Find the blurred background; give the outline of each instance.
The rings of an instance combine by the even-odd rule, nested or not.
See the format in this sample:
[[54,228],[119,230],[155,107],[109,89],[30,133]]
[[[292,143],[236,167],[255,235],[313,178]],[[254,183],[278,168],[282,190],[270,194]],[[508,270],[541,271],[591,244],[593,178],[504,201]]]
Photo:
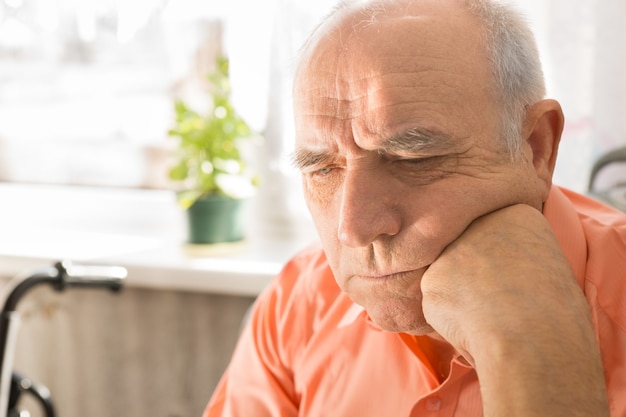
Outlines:
[[[42,289],[25,300],[23,325],[16,365],[49,386],[58,399],[61,416],[199,416],[226,364],[247,308],[288,257],[315,237],[300,194],[298,177],[288,162],[293,142],[290,93],[294,57],[307,34],[334,3],[330,0],[0,0],[0,276],[7,280],[29,268],[61,258],[117,263],[129,267],[129,288],[119,295],[84,293],[58,295]],[[580,192],[586,192],[592,165],[603,154],[626,145],[626,30],[626,3],[621,0],[514,0],[535,30],[545,68],[549,96],[560,100],[567,118],[554,182]],[[237,110],[260,135],[257,147],[249,156],[263,179],[247,215],[251,233],[244,244],[201,248],[184,246],[184,226],[167,177],[173,142],[167,133],[174,120],[173,98],[193,99],[216,53],[221,51],[229,57],[234,104]],[[604,172],[599,185],[607,188],[623,182],[623,166]]]
[[[166,177],[167,155],[173,144],[167,133],[173,122],[172,97],[192,91],[210,64],[214,50],[223,50],[230,58],[235,107],[264,138],[262,151],[257,155],[260,165],[282,181],[267,180],[261,191],[293,200],[284,202],[286,210],[297,210],[299,197],[289,178],[294,176],[287,159],[293,141],[289,97],[293,58],[305,35],[328,9],[334,0],[307,2],[303,0],[231,0],[227,1],[155,0],[1,0],[0,5],[0,181],[158,189],[170,187]],[[599,155],[621,145],[626,137],[626,122],[623,116],[626,100],[624,31],[620,25],[626,5],[618,0],[517,0],[518,7],[526,13],[537,35],[549,85],[549,95],[561,101],[568,119],[555,181],[577,191],[584,191],[591,164]],[[280,191],[270,190],[276,184]]]

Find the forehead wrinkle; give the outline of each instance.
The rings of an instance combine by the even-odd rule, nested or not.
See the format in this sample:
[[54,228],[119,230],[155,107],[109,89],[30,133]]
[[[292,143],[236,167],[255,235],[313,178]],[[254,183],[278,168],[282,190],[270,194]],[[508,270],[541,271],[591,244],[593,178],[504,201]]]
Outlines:
[[301,90],[297,100],[304,108],[300,111],[299,116],[313,120],[321,118],[334,118],[338,120],[348,120],[354,117],[354,116],[364,104],[371,99],[370,84],[371,77],[361,77],[341,80],[337,74],[333,74],[334,79],[334,83],[331,85],[321,79],[313,80],[313,87],[306,90]]

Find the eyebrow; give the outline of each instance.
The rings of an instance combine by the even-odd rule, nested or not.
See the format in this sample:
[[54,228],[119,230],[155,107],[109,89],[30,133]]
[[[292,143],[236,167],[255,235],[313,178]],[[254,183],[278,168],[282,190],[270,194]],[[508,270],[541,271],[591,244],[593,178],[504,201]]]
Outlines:
[[411,128],[400,133],[385,140],[379,150],[380,154],[418,154],[424,152],[435,152],[451,148],[456,141],[451,135],[435,130],[420,128]]
[[330,152],[326,150],[320,149],[314,149],[300,148],[296,149],[291,158],[292,164],[297,168],[301,170],[313,166],[327,163],[336,159],[336,157]]
[[[453,137],[445,133],[434,130],[419,128],[410,128],[385,140],[377,151],[380,155],[410,154],[415,155],[426,152],[435,152],[450,148],[454,142]],[[329,150],[323,149],[314,149],[303,147],[295,150],[291,157],[292,164],[298,169],[302,170],[312,166],[328,164],[337,160],[336,154]]]

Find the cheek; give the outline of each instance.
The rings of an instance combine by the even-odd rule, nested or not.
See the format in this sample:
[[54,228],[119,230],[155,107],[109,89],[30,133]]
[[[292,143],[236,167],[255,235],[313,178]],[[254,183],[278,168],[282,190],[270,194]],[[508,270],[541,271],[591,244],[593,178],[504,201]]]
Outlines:
[[460,236],[474,220],[504,207],[521,202],[529,203],[529,200],[521,187],[512,182],[495,179],[486,184],[481,181],[477,184],[469,182],[454,184],[449,184],[428,194],[427,201],[419,200],[421,214],[414,221],[415,228],[431,241],[435,243],[436,249],[441,251]]
[[491,190],[489,187],[485,188],[480,184],[459,181],[459,183],[443,182],[414,195],[405,206],[405,234],[404,245],[412,238],[412,246],[417,248],[422,258],[422,263],[432,263],[448,245],[461,236],[474,220],[495,210],[510,204],[509,198],[505,198],[506,192]]
[[302,175],[302,185],[305,202],[320,233],[327,233],[330,228],[336,229],[338,224],[339,212],[339,204],[342,180],[343,180],[341,170],[338,170],[328,175],[322,177],[305,174]]
[[330,266],[336,276],[338,284],[343,287],[342,273],[340,267],[342,263],[340,259],[344,251],[338,237],[339,211],[338,206],[335,202],[334,194],[327,194],[321,193],[317,190],[308,188],[305,180],[303,180],[303,186],[305,202],[310,213]]
[[335,193],[325,192],[318,187],[312,186],[310,181],[303,176],[302,183],[304,199],[313,221],[320,237],[325,246],[333,240],[336,240],[339,211],[334,206]]
[[419,258],[419,264],[425,266],[433,262],[448,245],[462,234],[474,218],[473,210],[463,209],[455,200],[432,198],[425,202],[421,200],[410,208],[412,212],[406,216],[407,227],[403,231],[403,235],[399,242],[398,252],[403,253],[407,252],[403,248],[413,248],[410,255]]
[[302,174],[302,185],[305,197],[311,211],[313,208],[328,209],[335,196],[340,189],[343,179],[343,170],[339,169],[333,169],[330,173],[323,175],[307,173],[308,174]]

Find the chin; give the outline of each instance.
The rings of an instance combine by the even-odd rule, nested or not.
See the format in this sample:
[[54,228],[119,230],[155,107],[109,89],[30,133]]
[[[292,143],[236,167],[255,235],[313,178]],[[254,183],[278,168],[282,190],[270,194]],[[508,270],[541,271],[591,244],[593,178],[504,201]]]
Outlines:
[[383,330],[396,333],[406,333],[416,335],[426,335],[435,331],[426,321],[421,311],[421,305],[419,306],[412,306],[412,308],[405,308],[399,311],[390,311],[385,309],[375,308],[369,309],[366,307],[368,314],[374,324]]
[[391,320],[379,321],[372,318],[372,321],[379,327],[383,330],[390,332],[397,333],[405,333],[413,335],[425,335],[432,334],[435,330],[425,322],[408,324],[403,323],[399,323],[395,320]]

